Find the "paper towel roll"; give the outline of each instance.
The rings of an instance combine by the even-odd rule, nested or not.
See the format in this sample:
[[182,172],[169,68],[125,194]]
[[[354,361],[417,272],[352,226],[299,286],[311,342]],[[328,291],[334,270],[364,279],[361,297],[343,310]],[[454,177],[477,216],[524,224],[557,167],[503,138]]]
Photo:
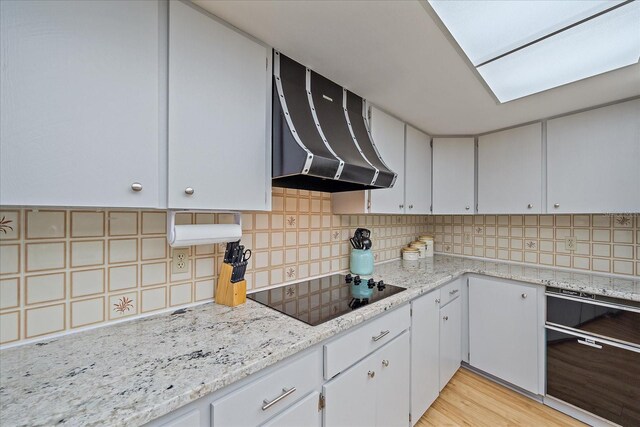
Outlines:
[[174,225],[173,232],[168,232],[168,242],[171,247],[183,247],[197,245],[213,244],[217,243],[235,241],[239,240],[242,236],[242,232],[241,225],[237,224],[197,224],[193,225]]

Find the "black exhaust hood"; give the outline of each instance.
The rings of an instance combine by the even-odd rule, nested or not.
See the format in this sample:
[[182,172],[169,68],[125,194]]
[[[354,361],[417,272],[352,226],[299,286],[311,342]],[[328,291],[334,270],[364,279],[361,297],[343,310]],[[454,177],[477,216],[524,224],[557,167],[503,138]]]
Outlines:
[[364,99],[276,51],[274,57],[273,100],[273,162],[272,166],[273,186],[328,192],[350,191],[393,187],[398,176],[387,167],[379,155],[365,122],[366,110]]

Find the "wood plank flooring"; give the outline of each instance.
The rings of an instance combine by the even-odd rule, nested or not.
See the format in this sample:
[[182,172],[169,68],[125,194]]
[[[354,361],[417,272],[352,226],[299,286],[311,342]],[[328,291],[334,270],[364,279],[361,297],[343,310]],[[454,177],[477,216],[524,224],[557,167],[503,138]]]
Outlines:
[[502,426],[560,427],[571,426],[585,426],[585,424],[483,377],[462,367],[443,390],[438,398],[416,424],[416,427],[447,426],[485,426],[489,427]]

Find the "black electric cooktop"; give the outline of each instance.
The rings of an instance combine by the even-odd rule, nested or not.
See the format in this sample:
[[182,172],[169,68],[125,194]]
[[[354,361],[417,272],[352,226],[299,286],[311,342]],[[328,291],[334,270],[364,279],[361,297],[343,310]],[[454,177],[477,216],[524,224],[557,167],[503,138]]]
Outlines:
[[260,303],[313,326],[320,324],[405,290],[404,288],[354,276],[341,274],[334,275],[283,286],[246,295],[248,298]]

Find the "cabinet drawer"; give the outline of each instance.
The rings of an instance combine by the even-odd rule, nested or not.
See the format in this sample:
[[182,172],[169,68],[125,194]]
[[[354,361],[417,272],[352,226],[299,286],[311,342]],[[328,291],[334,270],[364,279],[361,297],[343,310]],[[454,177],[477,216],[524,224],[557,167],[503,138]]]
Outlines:
[[363,326],[324,345],[324,379],[329,379],[393,339],[410,326],[410,306],[406,305],[365,323]]
[[457,279],[446,285],[440,289],[440,307],[443,307],[455,299],[460,296],[461,290],[461,280]]
[[222,427],[235,426],[253,426],[261,424],[312,391],[320,388],[322,381],[322,357],[320,349],[292,361],[287,361],[282,367],[217,400],[211,404],[212,426]]
[[262,426],[263,427],[320,427],[322,420],[322,413],[319,407],[320,392],[315,391],[310,394],[298,402],[292,405]]

